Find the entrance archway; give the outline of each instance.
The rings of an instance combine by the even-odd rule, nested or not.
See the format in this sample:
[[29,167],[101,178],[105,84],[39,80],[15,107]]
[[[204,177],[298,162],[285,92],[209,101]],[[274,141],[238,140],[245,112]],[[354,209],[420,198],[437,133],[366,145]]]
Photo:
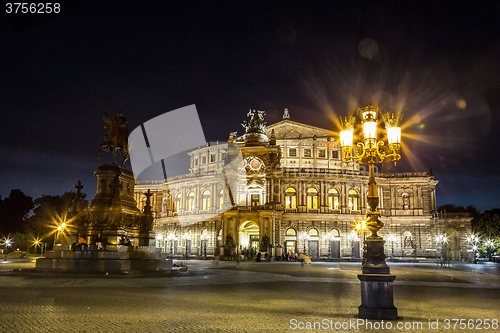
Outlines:
[[241,224],[239,230],[239,237],[238,242],[240,246],[243,250],[246,249],[253,249],[253,251],[257,250],[258,251],[260,243],[259,232],[259,226],[256,222],[248,221]]

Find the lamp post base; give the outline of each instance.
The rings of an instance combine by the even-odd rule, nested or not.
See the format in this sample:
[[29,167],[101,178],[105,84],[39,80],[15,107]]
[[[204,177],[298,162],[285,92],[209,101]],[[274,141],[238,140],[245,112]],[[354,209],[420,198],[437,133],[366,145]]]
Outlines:
[[395,275],[383,274],[359,274],[358,278],[361,282],[361,295],[362,303],[358,309],[358,318],[365,319],[374,319],[379,320],[384,319],[388,320],[397,319],[398,315],[397,310],[393,303],[393,282],[395,279]]

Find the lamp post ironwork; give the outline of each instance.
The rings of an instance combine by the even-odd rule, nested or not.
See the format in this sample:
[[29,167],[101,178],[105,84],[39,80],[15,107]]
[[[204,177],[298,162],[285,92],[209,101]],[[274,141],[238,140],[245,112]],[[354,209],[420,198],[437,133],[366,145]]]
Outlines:
[[[359,317],[365,319],[397,319],[397,310],[393,304],[393,290],[392,283],[395,279],[385,261],[384,246],[384,240],[376,233],[385,225],[379,220],[380,214],[378,210],[379,198],[375,179],[374,164],[380,163],[386,159],[391,159],[395,163],[401,158],[400,154],[401,128],[399,127],[400,115],[392,113],[383,114],[377,106],[369,105],[359,109],[361,118],[362,134],[363,138],[356,144],[357,150],[353,145],[354,141],[355,117],[351,116],[342,121],[343,129],[340,133],[340,139],[344,163],[356,160],[361,163],[365,161],[369,167],[369,185],[367,198],[369,210],[366,216],[367,220],[366,225],[367,229],[371,231],[371,235],[366,239],[366,258],[362,268],[362,274],[357,275],[361,282],[361,291],[362,303],[359,309]],[[388,145],[379,139],[380,132],[378,128],[379,120],[379,114],[383,116],[384,120]]]

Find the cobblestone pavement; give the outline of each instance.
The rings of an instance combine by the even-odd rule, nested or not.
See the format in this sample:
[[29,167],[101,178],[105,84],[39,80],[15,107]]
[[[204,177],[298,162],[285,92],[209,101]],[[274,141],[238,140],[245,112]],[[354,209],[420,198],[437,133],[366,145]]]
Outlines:
[[[302,267],[296,263],[240,263],[222,262],[215,269],[209,261],[188,261],[189,271],[181,276],[173,277],[51,276],[5,273],[0,274],[0,332],[258,332],[302,331],[293,327],[301,322],[320,322],[324,326],[308,331],[335,331],[335,326],[344,323],[344,329],[338,327],[341,332],[382,332],[380,328],[365,329],[363,325],[359,330],[350,325],[356,323],[357,308],[360,303],[359,263],[315,263]],[[439,329],[432,331],[481,332],[493,331],[468,329],[445,330],[445,319],[474,319],[476,325],[480,319],[499,319],[500,279],[498,274],[473,272],[461,269],[442,268],[429,264],[391,264],[391,272],[397,276],[394,288],[395,302],[401,318],[390,323],[394,327],[389,331],[429,332],[429,320],[439,320]],[[399,323],[423,326],[400,330],[395,327]]]

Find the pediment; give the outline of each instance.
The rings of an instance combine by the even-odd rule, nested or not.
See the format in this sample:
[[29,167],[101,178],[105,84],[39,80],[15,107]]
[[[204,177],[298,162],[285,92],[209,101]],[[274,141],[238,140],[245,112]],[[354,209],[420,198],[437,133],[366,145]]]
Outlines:
[[302,138],[321,137],[332,137],[335,133],[332,131],[317,127],[296,122],[286,119],[274,124],[267,126],[266,134],[269,138],[273,129],[277,140],[290,139],[297,139],[300,135]]

